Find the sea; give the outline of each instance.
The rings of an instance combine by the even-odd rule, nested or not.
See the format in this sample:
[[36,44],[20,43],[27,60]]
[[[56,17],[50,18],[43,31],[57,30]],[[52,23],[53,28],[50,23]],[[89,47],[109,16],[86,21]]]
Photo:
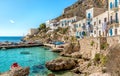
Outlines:
[[23,36],[1,36],[0,38],[0,42],[4,42],[8,41],[9,42],[20,42],[23,38]]
[[[52,72],[50,71],[45,67],[45,63],[54,59],[60,56],[58,55],[60,54],[51,51],[51,49],[47,47],[39,46],[41,47],[34,47],[26,48],[22,48],[6,49],[0,49],[0,73],[3,73],[9,71],[12,64],[16,62],[22,67],[24,68],[25,67],[30,67],[30,72],[29,76],[48,76],[46,75]],[[8,41],[11,42],[17,42],[22,41],[20,40],[24,37],[0,37],[0,42]]]

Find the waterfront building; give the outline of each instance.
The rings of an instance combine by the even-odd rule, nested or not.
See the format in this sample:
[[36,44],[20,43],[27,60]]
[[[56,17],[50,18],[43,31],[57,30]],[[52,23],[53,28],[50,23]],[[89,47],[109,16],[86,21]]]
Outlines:
[[108,8],[102,8],[92,7],[86,10],[86,17],[84,18],[76,16],[71,17],[69,18],[67,17],[60,20],[59,21],[58,23],[56,20],[51,20],[46,22],[46,25],[50,27],[50,28],[54,30],[55,29],[58,27],[63,27],[61,28],[70,27],[70,35],[75,36],[79,38],[83,38],[85,36],[98,37],[103,36],[101,37],[111,36],[120,35],[120,0],[108,0]]

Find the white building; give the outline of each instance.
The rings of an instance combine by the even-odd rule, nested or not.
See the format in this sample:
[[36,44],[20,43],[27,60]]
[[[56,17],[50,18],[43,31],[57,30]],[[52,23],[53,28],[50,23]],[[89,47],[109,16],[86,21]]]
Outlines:
[[108,8],[99,8],[93,7],[89,9],[87,9],[85,14],[86,16],[86,18],[83,18],[76,16],[70,18],[66,18],[62,19],[58,22],[55,20],[51,20],[46,22],[46,25],[50,27],[50,28],[54,30],[55,29],[58,27],[64,27],[62,28],[70,26],[71,30],[71,34],[81,38],[85,36],[91,36],[95,37],[104,36],[111,36],[120,35],[120,0],[108,0]]
[[76,30],[76,33],[75,31],[76,34],[75,35],[77,36],[75,37],[80,37],[81,38],[85,35],[86,31],[86,19],[84,19],[86,18],[82,19],[79,21],[75,23],[74,22],[74,26]]
[[49,20],[47,21],[46,22],[46,26],[51,28],[53,30],[58,28],[59,24],[60,23],[55,20]]
[[87,36],[99,37],[100,36],[111,36],[120,35],[120,4],[119,0],[109,0],[108,3],[108,9],[99,8],[93,7],[87,10],[86,11],[86,18],[74,23],[73,27],[74,26],[76,26],[76,36],[83,37],[83,35],[85,32]]
[[61,19],[60,22],[60,27],[67,27],[72,25],[73,23],[78,21],[79,19],[80,21],[80,17],[76,16],[73,16],[75,17]]

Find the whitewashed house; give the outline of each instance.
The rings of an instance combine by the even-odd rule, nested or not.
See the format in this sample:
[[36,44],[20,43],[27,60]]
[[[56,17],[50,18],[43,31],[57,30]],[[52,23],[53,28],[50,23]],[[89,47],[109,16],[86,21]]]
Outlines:
[[59,22],[58,22],[55,20],[47,20],[49,21],[45,21],[47,22],[45,23],[47,27],[50,27],[52,31],[53,30],[54,30],[58,28],[59,26]]
[[62,28],[70,26],[71,27],[73,23],[78,21],[80,18],[81,17],[75,16],[74,17],[61,19],[59,22],[60,22],[60,27],[64,27]]

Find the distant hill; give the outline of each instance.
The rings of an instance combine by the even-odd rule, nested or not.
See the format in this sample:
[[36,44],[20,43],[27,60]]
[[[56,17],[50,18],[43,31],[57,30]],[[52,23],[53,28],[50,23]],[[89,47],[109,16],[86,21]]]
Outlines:
[[55,19],[58,20],[59,20],[63,18],[67,18],[75,16],[79,16],[85,18],[85,13],[87,8],[88,9],[92,7],[106,8],[107,8],[108,4],[107,5],[108,1],[109,0],[78,0],[77,2],[70,6],[64,9],[64,13],[60,16]]

